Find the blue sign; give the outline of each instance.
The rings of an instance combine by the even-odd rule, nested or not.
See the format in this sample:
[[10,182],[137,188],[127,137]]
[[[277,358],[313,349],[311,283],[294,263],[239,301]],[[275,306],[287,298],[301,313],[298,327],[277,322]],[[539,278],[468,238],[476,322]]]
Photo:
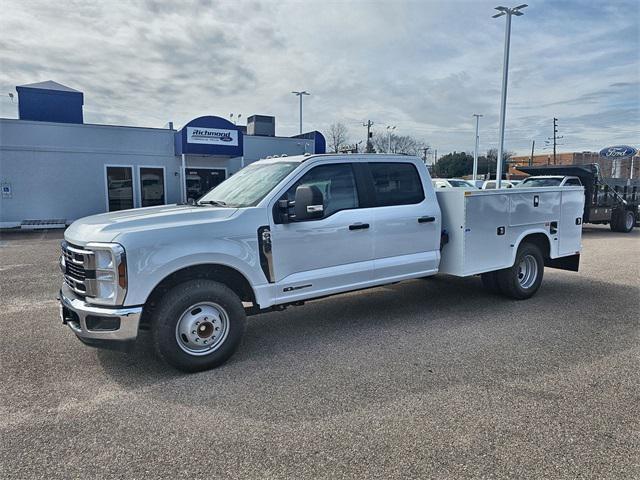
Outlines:
[[210,116],[203,116],[190,121],[180,131],[176,132],[175,145],[176,155],[186,154],[209,155],[235,157],[243,156],[243,135],[236,125],[225,119],[220,117]]
[[624,158],[631,157],[637,154],[638,150],[633,147],[625,145],[615,146],[607,147],[603,149],[599,152],[599,155],[604,158],[615,159],[619,159]]

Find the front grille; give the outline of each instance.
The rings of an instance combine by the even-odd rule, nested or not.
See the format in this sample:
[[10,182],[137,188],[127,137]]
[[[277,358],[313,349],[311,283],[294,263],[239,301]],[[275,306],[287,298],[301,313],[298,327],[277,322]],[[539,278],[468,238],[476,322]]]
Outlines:
[[64,263],[60,265],[63,272],[65,283],[76,293],[81,296],[85,296],[91,294],[91,284],[90,279],[95,278],[95,270],[91,268],[94,263],[94,254],[90,251],[63,241],[61,246]]

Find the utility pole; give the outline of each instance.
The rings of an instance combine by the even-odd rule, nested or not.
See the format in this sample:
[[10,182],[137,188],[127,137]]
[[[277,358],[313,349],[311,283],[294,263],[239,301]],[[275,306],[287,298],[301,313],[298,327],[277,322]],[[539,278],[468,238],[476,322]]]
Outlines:
[[437,161],[437,149],[435,149],[434,152],[434,156],[433,169],[432,169],[435,174],[436,165]]
[[533,166],[534,159],[533,161],[534,153],[535,144],[535,140],[536,139],[532,140],[532,146],[531,155],[529,163],[529,166]]
[[547,140],[549,141],[553,140],[553,164],[556,165],[557,163],[557,157],[556,153],[558,142],[557,144],[557,140],[564,138],[563,136],[559,136],[557,135],[558,131],[558,124],[557,126],[558,119],[554,117],[553,120],[553,137],[548,137]]
[[303,132],[302,122],[303,108],[303,102],[302,100],[303,96],[308,95],[312,95],[306,91],[292,91],[291,93],[299,97],[299,133],[302,134]]
[[366,153],[372,153],[373,149],[373,147],[371,141],[372,134],[371,133],[371,128],[374,124],[375,123],[368,119],[367,123],[363,123],[363,126],[367,127],[367,132],[366,149]]
[[426,147],[422,149],[424,153],[423,159],[426,166],[427,162],[427,154],[430,149],[430,147]]
[[556,164],[556,155],[557,135],[557,131],[558,133],[557,127],[557,123],[558,119],[554,117],[553,120],[553,126],[554,124],[553,133],[553,162],[555,166]]
[[500,12],[496,14],[491,18],[497,18],[502,16],[506,16],[505,40],[504,50],[503,67],[501,97],[498,152],[496,170],[496,188],[501,189],[503,154],[505,127],[506,104],[507,96],[508,73],[511,27],[512,16],[522,16],[523,14],[520,10],[528,6],[524,4],[513,8],[509,8],[502,6],[494,8]]
[[479,137],[479,118],[483,116],[479,114],[472,114],[476,119],[475,141],[474,154],[473,167],[472,178],[474,181],[477,179],[478,159]]
[[396,126],[387,126],[388,138],[388,146],[387,153],[391,153],[391,137],[392,131],[396,129]]

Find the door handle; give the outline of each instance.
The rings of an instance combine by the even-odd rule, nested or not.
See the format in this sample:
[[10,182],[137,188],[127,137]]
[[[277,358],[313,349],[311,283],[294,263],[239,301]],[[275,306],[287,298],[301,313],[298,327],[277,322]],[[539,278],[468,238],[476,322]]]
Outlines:
[[358,223],[350,225],[349,226],[349,230],[358,230],[367,229],[369,228],[369,224],[367,223]]
[[431,216],[424,216],[418,218],[418,223],[426,223],[435,221],[435,217]]

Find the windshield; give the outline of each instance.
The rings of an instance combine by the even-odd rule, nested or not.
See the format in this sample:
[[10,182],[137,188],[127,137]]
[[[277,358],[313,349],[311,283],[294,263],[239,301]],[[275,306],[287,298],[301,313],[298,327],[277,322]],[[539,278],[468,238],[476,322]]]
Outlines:
[[223,206],[242,208],[256,205],[281,181],[298,166],[299,162],[278,162],[263,163],[257,162],[244,168],[221,183],[199,199],[197,203],[205,203],[209,202]]
[[517,186],[520,187],[548,187],[559,186],[562,180],[563,179],[557,178],[532,178],[530,179],[526,179]]

